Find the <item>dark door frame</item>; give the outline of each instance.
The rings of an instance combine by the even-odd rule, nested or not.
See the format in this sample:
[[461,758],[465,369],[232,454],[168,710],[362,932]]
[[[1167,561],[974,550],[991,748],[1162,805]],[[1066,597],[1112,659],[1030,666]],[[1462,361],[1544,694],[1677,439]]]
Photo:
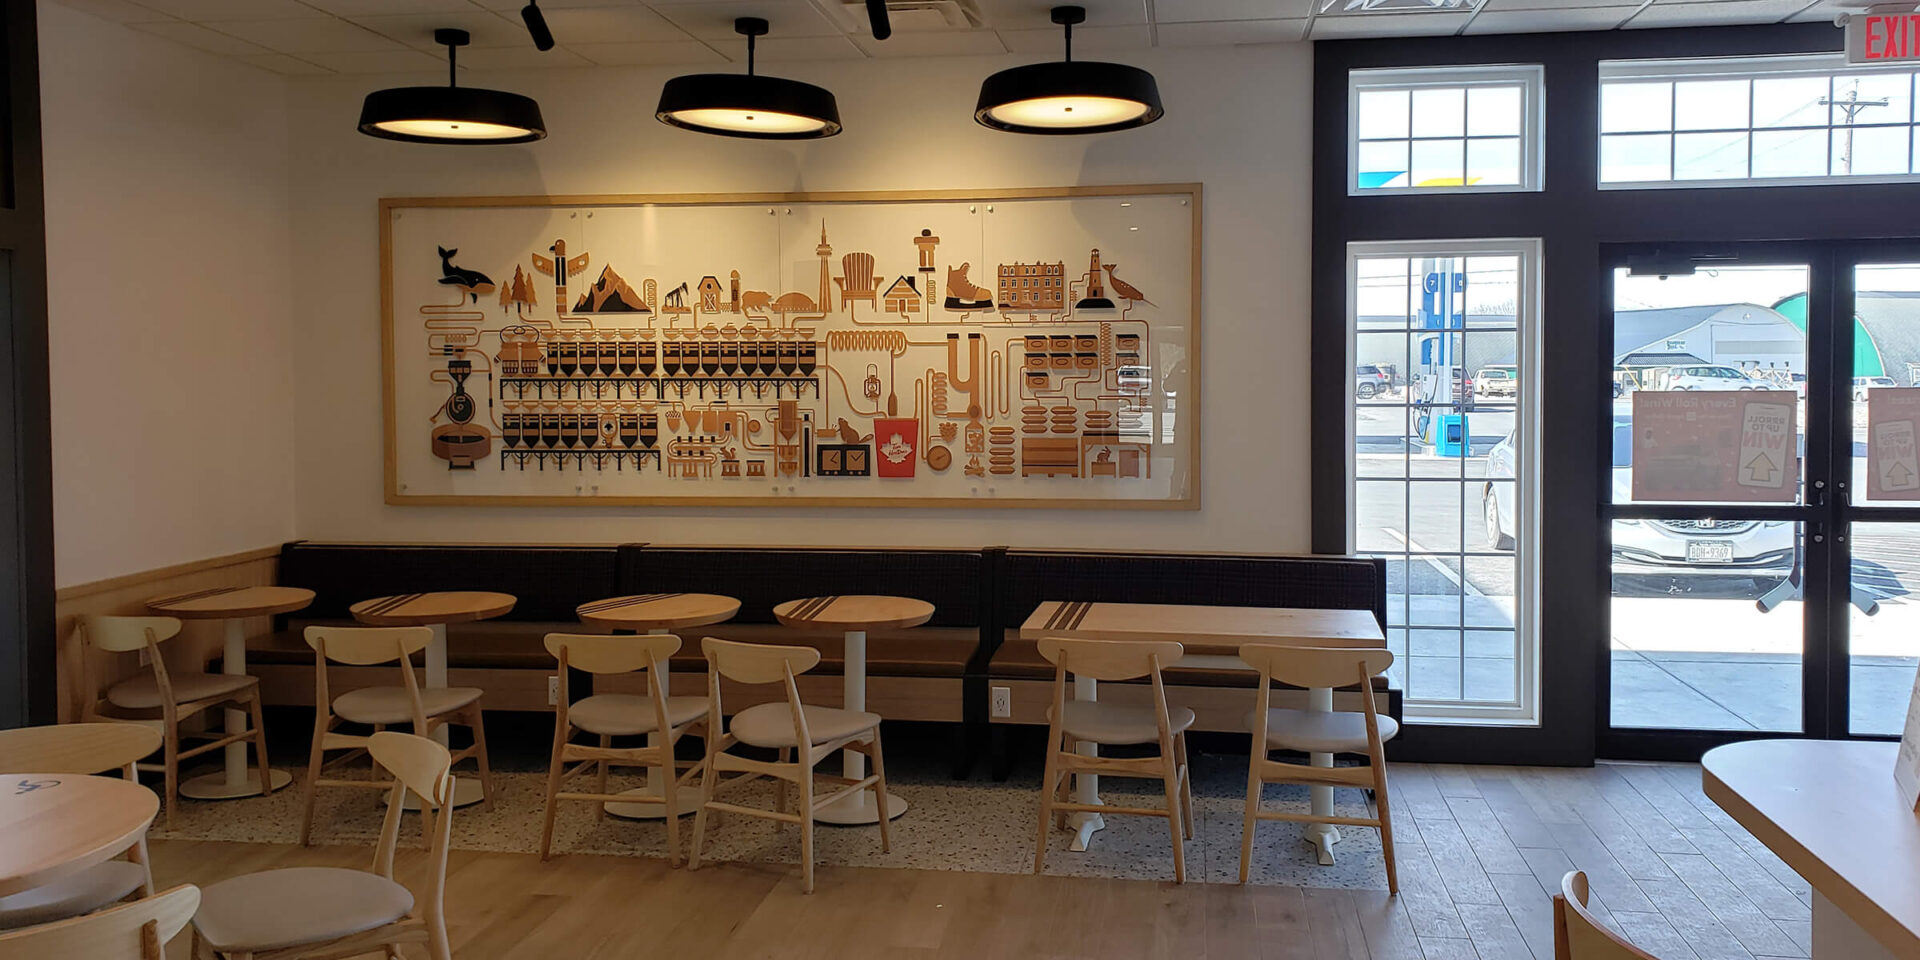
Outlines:
[[52,503],[44,216],[36,13],[32,2],[10,2],[0,22],[6,56],[6,90],[0,122],[0,264],[0,428],[0,524],[0,728],[54,721],[56,708]]
[[[1537,237],[1543,241],[1541,509],[1544,523],[1540,598],[1542,725],[1534,729],[1410,725],[1401,731],[1399,756],[1460,761],[1587,764],[1599,754],[1599,681],[1607,668],[1609,575],[1602,489],[1596,485],[1600,419],[1611,400],[1608,379],[1592,360],[1601,327],[1599,262],[1602,243],[1771,240],[1842,240],[1913,237],[1920,229],[1908,213],[1920,200],[1920,183],[1602,190],[1598,188],[1598,68],[1601,60],[1838,52],[1843,34],[1827,23],[1723,28],[1321,42],[1315,44],[1311,382],[1313,550],[1328,553],[1350,552],[1346,408],[1352,384],[1347,352],[1346,247],[1354,241]],[[1347,190],[1348,72],[1364,68],[1533,63],[1543,65],[1545,90],[1544,185],[1539,192],[1349,197]]]

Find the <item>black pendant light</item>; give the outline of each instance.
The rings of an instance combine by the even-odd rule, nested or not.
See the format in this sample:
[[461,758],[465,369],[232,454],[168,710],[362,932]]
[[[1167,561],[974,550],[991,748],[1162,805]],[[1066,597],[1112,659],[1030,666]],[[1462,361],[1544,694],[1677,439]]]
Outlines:
[[755,139],[815,139],[836,136],[842,129],[834,95],[824,88],[794,80],[754,74],[755,38],[769,33],[768,21],[758,18],[738,18],[734,30],[747,38],[747,74],[701,74],[676,77],[665,83],[655,116],[663,123],[703,133]]
[[1073,25],[1085,22],[1085,8],[1078,6],[1052,7],[1051,20],[1065,30],[1065,56],[1064,60],[1017,67],[995,73],[983,82],[974,117],[979,124],[1001,131],[1047,135],[1099,133],[1143,126],[1157,120],[1164,114],[1154,77],[1145,70],[1120,64],[1071,60],[1071,32]]
[[546,132],[538,104],[531,98],[508,92],[475,88],[461,88],[456,85],[455,51],[470,42],[468,31],[446,28],[434,30],[435,42],[448,47],[449,83],[446,87],[398,87],[372,92],[365,98],[358,129],[369,136],[418,143],[501,144],[530,142],[545,138]]

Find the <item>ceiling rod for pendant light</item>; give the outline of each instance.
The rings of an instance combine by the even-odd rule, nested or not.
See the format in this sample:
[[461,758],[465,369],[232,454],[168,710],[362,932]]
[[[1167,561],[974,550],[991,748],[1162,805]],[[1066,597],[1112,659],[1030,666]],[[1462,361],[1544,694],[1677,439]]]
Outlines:
[[537,49],[542,52],[550,50],[555,46],[555,40],[541,10],[537,4],[537,0],[530,0],[521,11],[522,18]]
[[1052,22],[1063,27],[1064,60],[1011,68],[994,74],[983,81],[975,113],[976,122],[993,129],[1009,132],[1053,135],[1098,133],[1132,128],[1152,123],[1164,115],[1155,79],[1148,71],[1122,64],[1071,60],[1072,26],[1085,22],[1085,8],[1077,6],[1056,6],[1051,11]]
[[735,31],[747,39],[747,72],[743,74],[696,74],[671,78],[663,88],[655,117],[666,124],[702,133],[754,139],[817,139],[837,135],[842,128],[833,94],[821,87],[793,80],[756,74],[756,38],[769,32],[769,24],[765,19],[745,17],[735,20]]
[[547,134],[537,101],[511,92],[457,86],[457,49],[471,42],[466,30],[442,28],[434,31],[435,42],[448,48],[448,86],[404,87],[373,91],[366,96],[358,125],[360,132],[373,137],[419,143],[496,144],[523,143],[543,139]]

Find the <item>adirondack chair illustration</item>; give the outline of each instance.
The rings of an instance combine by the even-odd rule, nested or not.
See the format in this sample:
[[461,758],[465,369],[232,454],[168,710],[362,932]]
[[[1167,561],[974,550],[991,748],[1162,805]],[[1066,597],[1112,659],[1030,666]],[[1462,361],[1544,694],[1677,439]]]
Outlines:
[[835,278],[841,292],[841,299],[851,315],[853,300],[865,300],[871,308],[876,308],[879,295],[879,286],[884,278],[875,274],[873,254],[855,251],[842,257],[842,276]]

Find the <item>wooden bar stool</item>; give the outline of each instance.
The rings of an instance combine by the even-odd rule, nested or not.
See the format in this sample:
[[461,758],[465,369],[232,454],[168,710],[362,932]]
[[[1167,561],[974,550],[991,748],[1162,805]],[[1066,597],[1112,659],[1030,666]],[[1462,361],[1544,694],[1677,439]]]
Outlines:
[[[861,791],[872,790],[877,811],[887,809],[887,795],[880,739],[880,716],[867,712],[803,705],[794,679],[820,662],[817,648],[741,643],[706,637],[701,644],[710,665],[708,707],[710,726],[702,783],[702,803],[696,817],[689,869],[697,869],[709,812],[729,812],[801,825],[803,892],[814,892],[813,836],[815,815],[821,808]],[[721,678],[744,684],[784,684],[785,703],[764,703],[740,711],[721,734]],[[818,778],[842,787],[825,797],[814,797],[815,766],[842,749],[858,751],[872,759],[873,774],[856,779],[822,776]],[[714,800],[719,789],[739,786],[762,777],[773,778],[778,792],[777,808],[771,811]],[[737,744],[778,750],[778,761],[760,761],[725,752]],[[798,812],[787,811],[787,782],[797,785],[800,799]],[[878,818],[883,853],[890,849],[889,818]],[[720,773],[742,773],[721,783]]]
[[[1176,882],[1184,882],[1184,840],[1194,836],[1194,818],[1184,732],[1196,721],[1192,709],[1167,705],[1161,670],[1185,655],[1180,642],[1065,639],[1048,638],[1037,641],[1040,654],[1056,666],[1053,702],[1048,711],[1049,729],[1034,873],[1043,872],[1050,821],[1072,812],[1166,817],[1170,824]],[[1128,808],[1069,801],[1064,796],[1069,774],[1099,774],[1164,781],[1166,808]],[[1153,695],[1152,707],[1065,699],[1068,674],[1100,681],[1120,681],[1150,676]],[[1075,746],[1082,742],[1101,746],[1159,744],[1159,755],[1145,758],[1120,758],[1080,755]]]
[[[1240,647],[1239,657],[1260,674],[1255,710],[1248,720],[1253,735],[1243,827],[1240,882],[1248,882],[1256,823],[1267,820],[1376,827],[1380,830],[1389,892],[1398,893],[1383,743],[1398,732],[1394,719],[1378,714],[1372,680],[1393,664],[1393,653],[1381,648],[1325,648],[1246,643]],[[1377,817],[1359,818],[1260,810],[1262,784],[1269,782],[1369,789],[1374,792]],[[1358,684],[1363,711],[1313,711],[1271,707],[1271,688],[1274,680],[1307,688],[1336,688]],[[1269,759],[1275,749],[1311,754],[1366,754],[1368,767],[1327,767]]]
[[[371,737],[337,732],[334,728],[343,721],[371,726],[375,734],[392,725],[409,724],[415,733],[424,736],[449,722],[469,726],[474,740],[470,747],[452,755],[454,763],[471,757],[477,762],[485,800],[490,808],[492,792],[479,689],[457,687],[419,688],[410,659],[434,638],[429,627],[344,627],[308,626],[304,634],[307,644],[315,651],[315,726],[310,752],[301,829],[301,844],[310,844],[315,796],[319,786],[387,789],[391,782],[377,776],[371,779],[322,779],[328,769],[357,759],[368,752]],[[402,685],[359,688],[334,697],[329,693],[328,662],[362,666],[398,662]],[[329,761],[326,752],[350,751]]]
[[0,960],[47,960],[51,958],[86,958],[90,960],[165,960],[165,945],[189,923],[201,901],[200,889],[192,885],[181,885],[160,894],[68,920],[0,933]]
[[[85,704],[82,711],[85,720],[126,720],[103,711],[103,705],[144,715],[158,711],[163,739],[163,769],[167,823],[172,824],[176,812],[180,762],[237,743],[252,743],[264,793],[271,794],[271,777],[260,704],[258,679],[253,676],[203,672],[171,673],[166,666],[158,646],[179,634],[182,621],[172,617],[89,616],[82,619],[83,645],[112,652],[147,651],[150,673],[121,681],[108,688],[104,699]],[[224,704],[248,711],[251,728],[219,733],[181,733],[182,721]],[[184,750],[179,743],[183,738],[209,741]]]
[[[704,697],[669,696],[669,658],[683,646],[680,638],[670,634],[621,636],[550,633],[545,638],[545,647],[557,658],[559,686],[555,716],[555,735],[547,785],[541,847],[542,860],[549,857],[557,800],[596,800],[596,817],[604,819],[607,802],[664,804],[670,862],[677,867],[680,863],[678,793],[701,768],[701,763],[689,764],[686,774],[676,776],[675,745],[684,734],[704,725],[709,705]],[[570,666],[597,675],[645,672],[647,694],[595,694],[571,704],[568,675]],[[610,766],[635,766],[660,770],[661,795],[608,793],[607,777]],[[565,781],[593,769],[598,773],[596,793],[560,792]],[[649,736],[646,745],[616,748],[611,743],[615,736]],[[572,743],[575,731],[598,735],[597,746]],[[569,772],[565,764],[577,761],[579,765]]]
[[[89,775],[119,769],[128,780],[137,782],[135,762],[161,748],[162,734],[150,726],[133,723],[79,723],[0,730],[0,774],[24,773]],[[0,930],[58,921],[90,913],[137,893],[150,898],[154,893],[144,832],[126,851],[127,860],[107,860],[52,882],[0,898]]]

